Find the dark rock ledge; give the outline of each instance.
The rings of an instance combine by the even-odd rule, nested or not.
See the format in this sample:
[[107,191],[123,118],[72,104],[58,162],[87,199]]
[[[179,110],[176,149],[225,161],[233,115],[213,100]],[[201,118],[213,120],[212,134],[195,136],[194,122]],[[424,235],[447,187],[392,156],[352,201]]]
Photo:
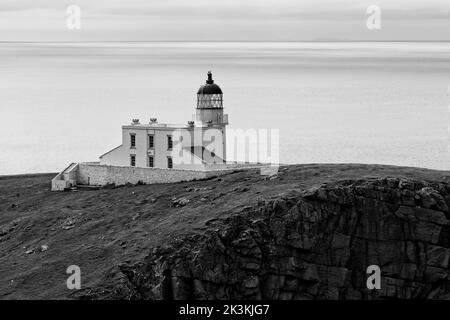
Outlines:
[[[120,283],[102,293],[92,291],[83,298],[161,299],[405,299],[427,298],[440,299],[450,299],[449,263],[450,253],[450,185],[444,182],[434,183],[404,178],[375,178],[362,180],[347,180],[324,185],[304,192],[293,193],[274,200],[261,201],[251,209],[214,222],[213,228],[203,234],[191,235],[155,249],[142,262],[131,265],[121,265],[122,277]],[[368,290],[366,286],[366,268],[373,264],[381,266],[381,290]]]

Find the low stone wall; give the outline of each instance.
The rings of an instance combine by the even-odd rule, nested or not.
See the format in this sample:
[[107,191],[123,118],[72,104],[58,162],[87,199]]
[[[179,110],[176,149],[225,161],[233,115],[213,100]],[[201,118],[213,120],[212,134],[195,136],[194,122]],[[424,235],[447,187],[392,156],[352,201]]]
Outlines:
[[102,165],[95,163],[73,163],[52,180],[52,191],[62,191],[76,185],[98,185],[102,186],[110,184],[120,185],[124,185],[128,183],[135,184],[141,182],[146,184],[165,183],[174,183],[184,181],[189,181],[203,179],[226,174],[238,170],[260,169],[263,170],[265,166],[259,165],[238,164],[230,165],[218,165],[209,167],[209,170],[164,169],[158,168],[129,167]]
[[230,171],[202,171],[186,170],[168,169],[152,168],[126,167],[99,165],[80,163],[78,169],[77,183],[87,185],[105,185],[110,184],[123,185],[129,183],[135,184],[140,181],[147,184],[162,183],[171,183],[183,181],[187,181],[197,179],[202,179],[221,174],[224,174]]

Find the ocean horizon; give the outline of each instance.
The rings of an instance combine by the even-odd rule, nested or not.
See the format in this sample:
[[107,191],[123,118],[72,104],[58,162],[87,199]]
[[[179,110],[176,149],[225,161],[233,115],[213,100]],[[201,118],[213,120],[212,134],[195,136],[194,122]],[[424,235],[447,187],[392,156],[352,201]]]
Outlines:
[[450,170],[449,153],[449,124],[450,42],[76,42],[0,42],[0,50],[2,77],[0,81],[2,100],[0,123],[0,175],[54,172],[62,170],[71,162],[96,161],[99,155],[121,144],[121,126],[136,118],[146,123],[152,116],[165,123],[186,123],[194,112],[197,88],[203,83],[208,70],[212,70],[216,81],[223,88],[225,113],[229,115],[230,129],[280,129],[280,163],[373,163]]

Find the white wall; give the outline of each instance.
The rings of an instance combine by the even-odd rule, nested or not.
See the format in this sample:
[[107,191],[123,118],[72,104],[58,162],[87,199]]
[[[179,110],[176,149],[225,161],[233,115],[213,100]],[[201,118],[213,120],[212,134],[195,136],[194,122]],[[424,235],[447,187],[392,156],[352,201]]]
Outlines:
[[77,182],[78,184],[103,185],[111,184],[122,185],[129,183],[135,184],[141,181],[147,184],[162,183],[171,183],[183,181],[188,181],[196,179],[202,179],[213,176],[224,174],[228,172],[227,170],[206,172],[206,171],[185,170],[171,169],[145,168],[129,167],[124,167],[97,165],[79,163]]
[[64,174],[64,171],[57,175],[52,181],[52,191],[62,191],[72,186],[81,185],[98,185],[102,186],[110,184],[123,185],[128,183],[135,184],[142,182],[147,184],[164,183],[171,183],[209,178],[210,177],[223,175],[238,170],[244,170],[260,168],[260,165],[252,166],[245,166],[241,164],[227,165],[208,165],[206,171],[195,170],[171,169],[147,168],[116,166],[110,166],[91,163],[78,163],[72,170],[70,176]]
[[[154,168],[167,168],[167,158],[170,156],[173,160],[173,168],[203,170],[204,166],[201,160],[195,157],[192,158],[193,162],[177,161],[178,153],[177,145],[179,137],[184,137],[180,143],[180,147],[186,147],[189,149],[192,144],[210,146],[210,150],[215,146],[214,152],[218,155],[214,158],[209,157],[204,159],[212,163],[216,162],[220,164],[225,157],[225,126],[220,126],[205,128],[189,128],[157,127],[153,128],[146,126],[140,126],[123,126],[122,145],[115,149],[107,153],[100,158],[100,165],[125,166],[130,166],[130,157],[132,154],[136,155],[136,162],[135,166],[143,168],[148,167],[148,155],[154,155]],[[217,140],[212,144],[203,142],[201,138],[205,136],[204,131],[208,129],[214,130],[213,134]],[[148,146],[148,134],[154,135],[154,148],[149,151]],[[173,149],[168,151],[168,145],[167,138],[170,134],[173,138]],[[136,144],[135,148],[131,148],[131,134],[134,134],[136,138]]]

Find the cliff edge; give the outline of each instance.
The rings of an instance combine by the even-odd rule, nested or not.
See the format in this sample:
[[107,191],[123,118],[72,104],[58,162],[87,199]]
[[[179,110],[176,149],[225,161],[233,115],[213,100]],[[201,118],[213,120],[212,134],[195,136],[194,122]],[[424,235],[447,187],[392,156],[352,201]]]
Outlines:
[[[450,252],[450,173],[416,168],[357,164],[351,165],[300,165],[281,167],[278,175],[273,177],[262,176],[255,170],[234,173],[209,180],[157,185],[130,186],[107,190],[50,193],[46,176],[0,177],[0,274],[0,298],[163,299],[438,299],[450,299],[449,259]],[[70,265],[78,265],[82,271],[82,290],[72,291],[65,287],[66,269]],[[366,268],[371,265],[379,265],[381,272],[381,290],[368,290]]]

